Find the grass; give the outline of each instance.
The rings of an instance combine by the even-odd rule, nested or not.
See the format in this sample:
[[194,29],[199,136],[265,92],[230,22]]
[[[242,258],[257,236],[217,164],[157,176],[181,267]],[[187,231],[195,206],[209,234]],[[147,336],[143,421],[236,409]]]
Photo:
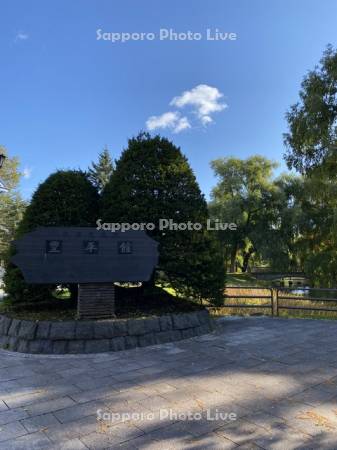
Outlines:
[[[269,289],[259,289],[240,287],[240,286],[235,289],[227,288],[225,292],[227,296],[225,300],[226,303],[237,305],[239,304],[247,306],[241,307],[225,308],[223,307],[211,308],[212,315],[217,316],[239,315],[239,316],[262,315],[271,315],[271,308],[253,308],[248,306],[250,305],[257,304],[262,306],[265,305],[270,305],[270,299],[258,297],[271,294]],[[327,302],[321,301],[307,301],[301,300],[301,295],[295,295],[292,293],[285,293],[279,297],[279,306],[290,306],[311,307],[316,308],[323,307],[336,308],[336,312],[311,310],[311,311],[279,309],[279,317],[292,318],[329,319],[337,319],[337,298],[336,302],[332,301]],[[258,298],[245,298],[239,299],[230,297],[231,295],[250,296],[254,295]],[[287,294],[299,298],[297,299],[286,299]]]
[[[336,320],[337,318],[337,301],[321,301],[313,300],[307,301],[301,300],[301,295],[295,295],[292,293],[287,293],[279,297],[279,306],[298,306],[302,307],[323,308],[335,308],[336,312],[326,311],[319,311],[311,310],[311,311],[279,309],[279,317],[292,317],[301,318],[324,319],[329,319]],[[298,297],[298,300],[291,299],[286,299],[287,294],[289,295]],[[336,292],[334,297],[336,298],[337,292]]]
[[75,318],[76,314],[76,304],[69,297],[63,298],[57,298],[53,298],[43,302],[33,302],[16,305],[12,305],[8,302],[6,300],[0,304],[0,312],[12,318],[32,320],[71,320]]
[[[258,289],[241,287],[240,286],[235,288],[226,288],[225,292],[226,296],[225,303],[229,304],[238,305],[248,305],[242,308],[234,307],[233,308],[227,307],[214,307],[209,310],[215,316],[240,315],[244,316],[247,315],[266,315],[271,314],[270,308],[249,308],[249,305],[270,305],[270,299],[262,297],[265,296],[270,295],[270,290],[265,288]],[[256,295],[259,298],[241,298],[239,299],[231,297],[231,295],[240,296]],[[245,283],[248,285],[250,284],[247,282]]]
[[[181,298],[171,294],[162,288],[156,287],[151,290],[144,291],[138,288],[126,288],[116,287],[116,298],[115,309],[117,318],[145,317],[162,315],[172,313],[181,313],[203,309],[200,305],[192,301]],[[77,302],[70,299],[68,292],[59,292],[51,299],[44,302],[33,302],[14,306],[5,301],[0,304],[0,313],[5,313],[7,316],[20,319],[35,320],[55,320],[59,321],[70,320],[75,320],[77,312]]]
[[227,273],[226,278],[226,283],[228,286],[232,286],[241,287],[250,286],[263,287],[268,286],[269,282],[262,280],[257,280],[252,274],[248,273]]
[[[155,316],[164,314],[185,312],[201,309],[200,305],[193,301],[179,297],[173,288],[158,285],[151,291],[145,292],[139,288],[116,287],[116,314],[119,318]],[[245,307],[209,307],[210,313],[214,316],[238,315],[242,316],[259,315],[271,315],[270,302],[268,298],[260,297],[270,295],[269,282],[258,280],[251,274],[243,273],[235,274],[231,273],[227,275],[227,286],[235,286],[235,290],[227,287],[225,291],[226,297],[225,302],[236,305],[241,304]],[[18,319],[41,320],[71,320],[76,319],[76,302],[71,301],[68,290],[56,292],[52,301],[27,304],[23,307],[17,308],[8,306],[5,301],[0,306],[0,311]],[[337,312],[286,310],[279,310],[279,317],[296,318],[327,319],[337,319]],[[332,307],[337,309],[337,302],[311,301],[302,301],[300,294],[297,299],[280,298],[279,304],[285,306],[293,306]],[[254,295],[258,298],[247,298],[237,299],[230,296],[233,295],[250,296]],[[249,307],[254,304],[265,305],[266,307],[256,308]],[[256,286],[252,288],[248,286]]]

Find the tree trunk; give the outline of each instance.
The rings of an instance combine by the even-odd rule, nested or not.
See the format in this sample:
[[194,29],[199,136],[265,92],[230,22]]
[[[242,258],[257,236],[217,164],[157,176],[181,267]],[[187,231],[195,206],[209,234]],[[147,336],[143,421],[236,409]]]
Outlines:
[[235,272],[235,266],[237,251],[237,243],[235,243],[231,251],[230,260],[230,272]]
[[249,260],[252,255],[255,251],[254,247],[252,247],[246,252],[244,252],[243,263],[241,267],[242,271],[243,272],[245,273],[247,271]]

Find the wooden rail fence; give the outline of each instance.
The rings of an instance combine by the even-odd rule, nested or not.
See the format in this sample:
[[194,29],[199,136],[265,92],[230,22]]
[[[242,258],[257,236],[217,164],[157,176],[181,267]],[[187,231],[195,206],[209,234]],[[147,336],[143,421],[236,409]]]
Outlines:
[[[255,311],[263,310],[272,316],[279,316],[281,311],[287,311],[326,312],[333,312],[337,313],[337,289],[331,288],[288,287],[267,287],[245,286],[243,287],[231,286],[226,287],[224,304],[220,307],[210,307],[209,310],[230,309],[237,309],[249,311],[251,309]],[[310,291],[314,292],[315,296],[310,295]]]

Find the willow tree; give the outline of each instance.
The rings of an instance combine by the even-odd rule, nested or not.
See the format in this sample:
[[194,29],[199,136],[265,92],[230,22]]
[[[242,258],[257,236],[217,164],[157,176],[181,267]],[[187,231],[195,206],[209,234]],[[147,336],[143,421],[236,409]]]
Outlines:
[[299,94],[299,101],[291,107],[287,114],[288,131],[284,136],[284,140],[287,147],[285,158],[289,168],[293,168],[304,175],[304,184],[305,188],[301,199],[306,218],[301,231],[303,252],[305,259],[305,269],[315,284],[320,284],[324,286],[337,286],[337,156],[337,50],[330,46],[324,53],[319,65],[304,77]]

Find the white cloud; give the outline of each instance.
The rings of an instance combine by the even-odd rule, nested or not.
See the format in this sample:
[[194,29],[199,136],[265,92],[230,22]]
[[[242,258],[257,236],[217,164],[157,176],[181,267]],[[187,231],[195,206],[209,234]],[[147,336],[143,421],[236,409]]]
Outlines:
[[191,127],[191,126],[187,118],[188,117],[183,117],[179,118],[177,123],[173,131],[174,133],[178,133],[186,129],[192,128]]
[[29,167],[25,167],[22,172],[22,174],[25,179],[29,179],[31,177],[32,173],[32,169]]
[[30,36],[26,33],[22,32],[18,32],[15,38],[15,41],[22,40],[27,40],[29,37]]
[[190,118],[192,113],[194,116],[194,122],[196,121],[205,126],[213,122],[213,114],[221,111],[227,108],[227,104],[223,101],[223,95],[217,88],[204,84],[200,84],[188,91],[184,91],[180,96],[176,96],[171,100],[170,105],[180,109],[186,107],[190,107],[189,113],[190,111],[189,117],[183,115],[178,111],[169,111],[157,116],[154,115],[148,118],[146,122],[146,126],[148,130],[165,129],[172,131],[174,133],[179,133],[184,130],[192,128]]
[[206,125],[214,121],[213,120],[209,115],[203,115],[205,116],[201,116],[200,119],[203,125]]
[[191,128],[191,126],[186,116],[181,117],[180,113],[175,111],[174,112],[170,111],[158,116],[151,116],[146,122],[147,127],[150,131],[161,128],[162,129],[169,129],[173,131],[173,133],[178,133],[186,129]]
[[147,120],[146,125],[149,130],[153,130],[159,128],[165,128],[172,127],[173,124],[176,123],[178,114],[175,112],[167,112],[159,116],[152,116]]
[[174,97],[170,103],[171,106],[175,106],[181,108],[188,106],[191,106],[204,126],[213,121],[211,114],[224,110],[228,105],[221,100],[223,95],[217,88],[203,84],[201,84],[188,91],[183,92],[180,96]]

